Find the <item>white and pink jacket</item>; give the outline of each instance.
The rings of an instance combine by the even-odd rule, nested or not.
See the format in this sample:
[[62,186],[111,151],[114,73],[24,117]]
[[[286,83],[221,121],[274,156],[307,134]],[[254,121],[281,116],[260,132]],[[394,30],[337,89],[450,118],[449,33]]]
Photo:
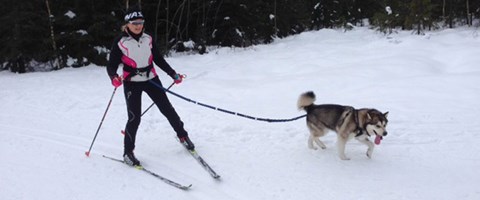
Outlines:
[[113,43],[107,68],[107,72],[110,77],[117,75],[118,67],[122,67],[125,81],[140,82],[147,81],[157,76],[153,63],[154,63],[173,78],[176,73],[163,58],[150,35],[143,33],[138,37],[138,40],[127,33],[123,33],[121,37],[117,38]]

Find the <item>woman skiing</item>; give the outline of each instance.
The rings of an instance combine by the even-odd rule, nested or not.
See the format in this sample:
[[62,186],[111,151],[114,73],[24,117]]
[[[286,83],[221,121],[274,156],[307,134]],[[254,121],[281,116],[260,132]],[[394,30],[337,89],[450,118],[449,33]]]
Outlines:
[[[114,40],[111,50],[107,71],[112,83],[115,88],[120,87],[123,82],[128,115],[128,119],[125,130],[124,143],[124,159],[125,163],[135,166],[140,165],[140,163],[133,153],[137,131],[141,120],[141,101],[142,93],[145,92],[153,101],[172,126],[182,144],[189,150],[194,150],[194,145],[189,138],[187,132],[184,128],[183,123],[168,99],[164,90],[157,87],[161,83],[153,65],[154,63],[174,80],[175,85],[182,82],[183,76],[177,73],[171,67],[165,60],[159,52],[157,45],[153,42],[152,37],[144,32],[144,24],[145,20],[142,13],[139,9],[135,8],[128,11],[124,18],[126,24],[122,28],[122,35]],[[123,71],[123,76],[118,76],[117,70],[120,66]]]

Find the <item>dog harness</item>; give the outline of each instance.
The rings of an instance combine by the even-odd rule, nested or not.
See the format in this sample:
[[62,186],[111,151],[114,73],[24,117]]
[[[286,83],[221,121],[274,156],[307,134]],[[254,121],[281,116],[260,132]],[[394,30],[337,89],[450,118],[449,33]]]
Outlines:
[[358,115],[358,111],[356,109],[352,112],[354,112],[355,123],[357,128],[356,128],[355,132],[356,132],[358,133],[354,136],[357,137],[358,137],[364,134],[367,134],[368,137],[370,137],[370,135],[366,129],[366,124],[368,123],[365,123],[365,127],[361,127],[359,123]]

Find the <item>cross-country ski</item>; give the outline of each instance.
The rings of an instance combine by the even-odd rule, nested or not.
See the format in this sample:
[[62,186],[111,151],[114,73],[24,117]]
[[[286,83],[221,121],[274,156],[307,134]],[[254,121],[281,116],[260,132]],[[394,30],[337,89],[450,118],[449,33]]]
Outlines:
[[[136,165],[138,166],[131,166],[134,168],[145,172],[153,176],[170,185],[179,189],[186,190],[190,189],[192,185],[193,184],[187,185],[189,186],[183,185],[164,177],[157,174],[151,171],[140,165]],[[101,155],[105,158],[121,163],[126,164],[124,161],[119,159],[104,155]]]

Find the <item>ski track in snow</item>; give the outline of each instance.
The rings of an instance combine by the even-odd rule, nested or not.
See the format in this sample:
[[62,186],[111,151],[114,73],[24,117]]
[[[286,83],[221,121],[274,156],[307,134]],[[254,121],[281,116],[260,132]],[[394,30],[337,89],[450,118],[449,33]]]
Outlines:
[[[8,72],[0,72],[0,152],[0,199],[182,199],[195,200],[228,199],[449,199],[480,199],[480,189],[476,186],[480,178],[480,151],[479,142],[480,122],[475,118],[480,109],[480,58],[480,40],[473,29],[442,30],[419,36],[404,32],[386,37],[365,28],[358,28],[352,31],[324,30],[304,33],[276,41],[269,45],[260,45],[244,49],[219,48],[206,55],[176,55],[166,59],[178,72],[187,74],[187,79],[182,84],[172,87],[173,91],[197,101],[236,112],[262,118],[290,118],[305,114],[296,109],[297,97],[310,89],[317,94],[317,104],[328,103],[351,105],[357,108],[370,107],[389,112],[388,136],[375,148],[372,160],[366,157],[366,147],[354,140],[347,144],[346,153],[351,161],[342,161],[337,157],[335,132],[322,138],[328,149],[315,151],[307,148],[308,131],[304,119],[286,123],[265,123],[222,113],[198,106],[169,95],[170,100],[181,117],[200,154],[222,178],[219,182],[211,178],[175,140],[175,134],[163,115],[154,106],[142,119],[137,138],[136,155],[146,168],[160,175],[185,185],[194,184],[190,191],[182,191],[168,185],[145,173],[103,158],[101,154],[121,158],[123,150],[123,136],[119,133],[124,127],[127,117],[122,89],[118,89],[89,157],[85,156],[113,90],[104,68],[95,66],[44,73],[15,74]],[[163,85],[167,86],[172,82],[168,76],[160,74]],[[143,109],[152,103],[144,94]]]

